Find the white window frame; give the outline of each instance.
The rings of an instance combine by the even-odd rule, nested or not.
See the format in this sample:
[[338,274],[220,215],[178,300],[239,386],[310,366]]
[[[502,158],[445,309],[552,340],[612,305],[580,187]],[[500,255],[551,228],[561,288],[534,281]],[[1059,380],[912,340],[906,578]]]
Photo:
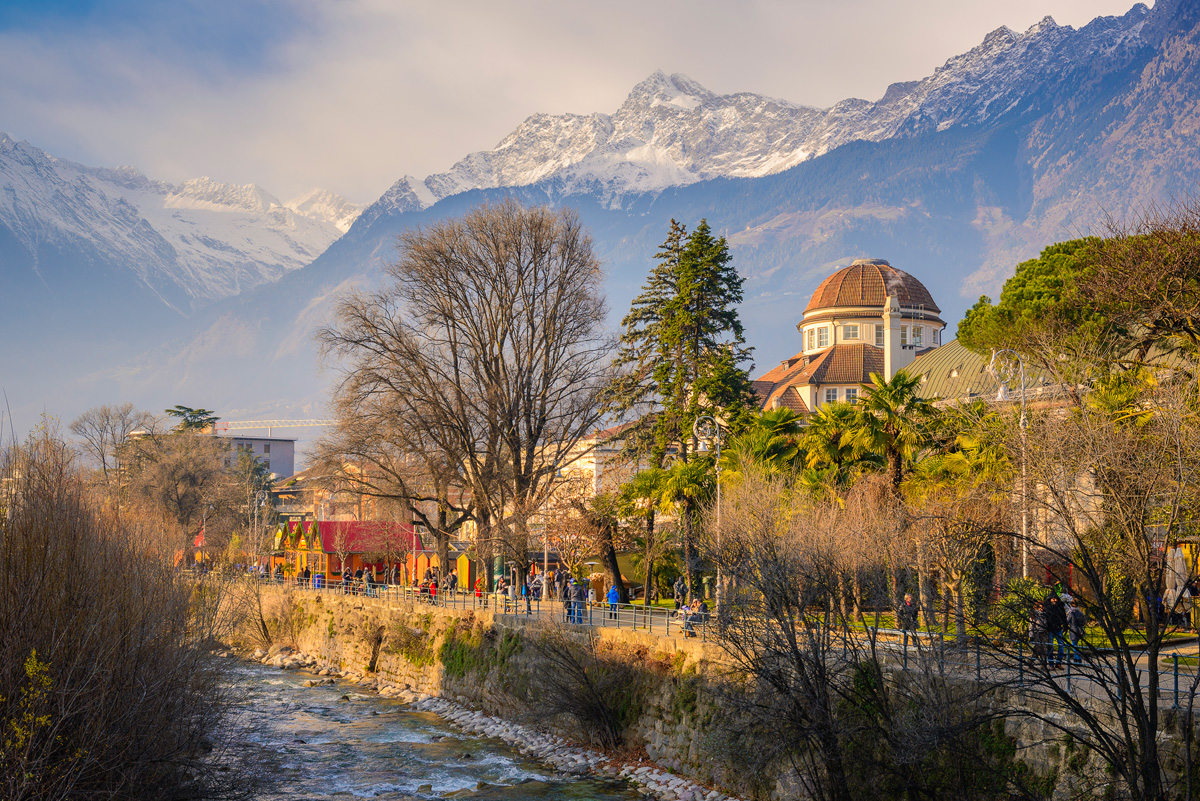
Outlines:
[[829,347],[829,326],[822,326],[817,329],[817,348],[821,349]]
[[836,403],[838,400],[838,388],[834,387],[826,387],[824,393],[824,403]]
[[859,324],[847,324],[843,326],[843,339],[847,341],[855,340],[859,339]]
[[924,343],[923,338],[923,327],[915,324],[912,328],[912,344],[916,347],[923,347]]
[[856,403],[858,396],[858,387],[847,387],[845,390],[845,401],[850,404]]
[[932,337],[934,346],[940,345],[940,330],[934,327]]
[[807,350],[815,350],[815,330],[811,328],[806,332],[807,336]]
[[886,330],[884,326],[880,325],[875,325],[875,346],[881,348],[885,347],[885,338]]
[[900,342],[901,346],[905,346],[909,344],[908,338],[910,337],[908,333],[909,329],[907,325],[900,325]]

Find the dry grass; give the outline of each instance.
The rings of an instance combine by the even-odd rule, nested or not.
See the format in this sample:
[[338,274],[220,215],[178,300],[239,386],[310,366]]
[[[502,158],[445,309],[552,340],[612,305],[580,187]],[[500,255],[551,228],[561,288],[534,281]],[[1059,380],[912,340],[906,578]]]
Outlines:
[[0,646],[0,797],[7,799],[137,799],[225,797],[230,781],[215,781],[211,765],[214,733],[223,719],[227,698],[210,652],[218,604],[211,595],[176,577],[166,563],[140,547],[151,538],[132,521],[100,510],[74,468],[68,447],[53,434],[43,433],[0,454],[0,620],[4,633]]

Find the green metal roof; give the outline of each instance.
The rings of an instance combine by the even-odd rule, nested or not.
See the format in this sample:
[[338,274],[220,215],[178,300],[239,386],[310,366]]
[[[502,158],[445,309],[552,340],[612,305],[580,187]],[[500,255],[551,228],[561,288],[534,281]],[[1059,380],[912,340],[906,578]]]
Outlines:
[[911,375],[918,374],[922,377],[918,392],[921,397],[928,399],[963,399],[986,396],[994,400],[999,386],[996,378],[987,372],[989,359],[967,349],[955,339],[921,354],[904,370]]

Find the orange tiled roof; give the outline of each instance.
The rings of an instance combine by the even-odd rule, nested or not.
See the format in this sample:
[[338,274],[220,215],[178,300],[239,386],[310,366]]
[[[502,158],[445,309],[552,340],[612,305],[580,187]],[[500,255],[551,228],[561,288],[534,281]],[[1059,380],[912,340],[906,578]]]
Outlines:
[[822,309],[837,307],[881,307],[890,295],[896,295],[902,307],[921,307],[937,315],[940,311],[927,289],[920,281],[911,275],[895,268],[882,259],[861,259],[827,277],[817,289],[805,309],[805,314]]
[[884,366],[882,349],[867,344],[841,344],[829,348],[817,355],[806,370],[797,376],[803,383],[816,384],[835,384],[868,383],[872,372],[882,374]]
[[799,353],[754,381],[752,385],[763,409],[772,408],[776,401],[800,414],[807,414],[809,410],[797,388],[807,385],[850,384],[869,383],[871,373],[883,374],[883,350],[870,345],[862,344],[842,344],[828,348],[808,359]]

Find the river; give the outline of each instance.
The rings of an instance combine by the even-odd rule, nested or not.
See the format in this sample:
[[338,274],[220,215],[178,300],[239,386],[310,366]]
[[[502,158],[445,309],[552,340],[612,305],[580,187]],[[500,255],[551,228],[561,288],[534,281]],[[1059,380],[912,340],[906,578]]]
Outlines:
[[453,797],[486,801],[573,799],[584,801],[632,801],[643,796],[623,783],[559,775],[540,763],[529,760],[501,740],[476,738],[455,730],[434,714],[409,710],[404,703],[357,691],[351,682],[307,688],[302,684],[313,675],[241,662],[232,671],[237,686],[246,695],[241,705],[247,731],[241,752],[268,780],[256,797],[265,801],[368,798],[393,799]]

